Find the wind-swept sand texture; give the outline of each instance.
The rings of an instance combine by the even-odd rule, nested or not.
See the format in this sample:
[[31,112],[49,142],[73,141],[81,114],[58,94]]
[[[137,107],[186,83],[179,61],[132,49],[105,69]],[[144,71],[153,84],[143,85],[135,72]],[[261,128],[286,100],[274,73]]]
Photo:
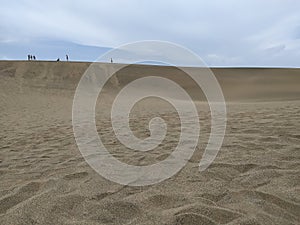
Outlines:
[[[210,113],[205,103],[199,103],[201,131],[200,140],[194,155],[180,172],[166,181],[152,186],[140,187],[122,186],[105,179],[92,170],[82,157],[75,143],[72,127],[72,104],[75,88],[81,76],[90,63],[43,62],[16,62],[0,61],[0,179],[0,224],[10,225],[39,224],[206,224],[213,224],[300,224],[300,69],[214,69],[227,101],[228,119],[226,134],[222,148],[212,165],[205,172],[199,172],[198,167],[210,130]],[[147,128],[150,118],[158,115],[165,119],[169,130],[162,146],[145,154],[129,151],[114,137],[110,122],[108,105],[121,87],[138,76],[159,75],[171,77],[194,95],[198,92],[179,70],[168,67],[142,66],[131,66],[117,73],[117,77],[110,82],[103,96],[105,107],[97,106],[96,116],[98,133],[109,150],[120,160],[135,165],[148,165],[162,160],[168,156],[177,143],[180,130],[177,113],[166,103],[150,98],[133,109],[131,127],[136,136],[143,138],[150,134]],[[103,65],[108,68],[116,64]]]

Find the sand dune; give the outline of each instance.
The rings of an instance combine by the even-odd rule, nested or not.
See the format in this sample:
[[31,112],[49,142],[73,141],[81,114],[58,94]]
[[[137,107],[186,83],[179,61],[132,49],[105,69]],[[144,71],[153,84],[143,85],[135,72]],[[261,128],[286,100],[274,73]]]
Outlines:
[[[72,126],[72,105],[74,92],[81,77],[90,64],[77,62],[1,61],[0,66],[0,178],[0,224],[120,224],[266,224],[300,224],[300,178],[300,69],[213,69],[228,102],[228,121],[226,135],[221,149],[213,164],[205,172],[199,172],[198,165],[206,145],[210,129],[210,113],[205,104],[199,103],[200,113],[201,135],[196,151],[185,167],[178,174],[163,182],[151,186],[139,187],[124,186],[108,181],[91,169],[82,157],[75,143]],[[134,118],[131,124],[133,132],[140,138],[149,136],[147,128],[150,119],[159,114],[169,125],[169,130],[163,145],[144,154],[136,151],[131,152],[119,143],[114,135],[109,118],[109,108],[98,106],[96,115],[98,132],[104,143],[119,160],[135,165],[147,165],[165,159],[176,145],[180,131],[177,113],[166,104],[152,99],[143,103],[134,109]],[[116,93],[125,85],[138,77],[150,75],[164,76],[177,82],[196,98],[204,99],[192,82],[178,68],[134,65],[119,71],[108,85],[104,94],[106,104],[110,103]],[[103,64],[104,68],[119,66],[116,64]]]
[[[300,81],[300,69],[295,69],[253,68],[213,68],[212,70],[220,84],[225,97],[226,101],[261,101],[300,100],[300,95],[299,85]],[[91,63],[75,62],[45,62],[33,61],[29,62],[25,61],[0,61],[1,83],[4,87],[9,88],[13,85],[21,91],[27,88],[31,88],[40,89],[40,91],[50,91],[54,89],[56,94],[61,94],[55,90],[60,88],[62,91],[69,90],[74,91],[81,77]],[[193,92],[196,84],[190,79],[179,69],[172,67],[168,67],[144,65],[130,65],[117,72],[117,81],[112,81],[112,84],[123,86],[133,80],[145,76],[162,76],[173,80],[181,85],[185,90]],[[110,69],[108,68],[118,67],[118,64],[101,64],[101,68]],[[13,77],[13,84],[5,85],[5,81]],[[198,71],[200,75],[203,69],[191,69]],[[200,92],[197,88],[195,92]]]

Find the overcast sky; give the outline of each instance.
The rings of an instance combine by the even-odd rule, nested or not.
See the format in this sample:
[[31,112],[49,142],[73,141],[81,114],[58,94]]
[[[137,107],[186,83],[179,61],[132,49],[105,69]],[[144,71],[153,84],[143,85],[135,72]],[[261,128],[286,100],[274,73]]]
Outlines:
[[184,46],[196,52],[209,66],[259,66],[300,67],[300,0],[208,0],[180,1],[172,0],[156,1],[128,0],[124,1],[106,0],[88,0],[84,1],[64,0],[41,1],[37,0],[13,0],[7,1],[1,0],[0,15],[0,53],[1,59],[12,58],[13,47],[22,44],[30,45],[35,42],[51,43],[53,45],[57,41],[102,47],[115,47],[129,42],[143,40],[161,40],[173,42]]

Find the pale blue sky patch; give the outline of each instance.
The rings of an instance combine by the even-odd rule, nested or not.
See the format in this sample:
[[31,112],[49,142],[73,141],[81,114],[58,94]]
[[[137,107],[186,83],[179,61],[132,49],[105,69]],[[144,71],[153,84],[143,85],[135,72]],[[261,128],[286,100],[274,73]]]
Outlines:
[[[299,67],[300,37],[300,0],[243,0],[217,0],[205,1],[201,0],[179,1],[174,0],[154,1],[129,0],[125,1],[104,1],[100,0],[74,1],[68,0],[62,1],[12,0],[1,3],[0,14],[0,58],[17,59],[26,59],[27,54],[36,54],[39,59],[53,59],[57,57],[63,57],[65,53],[70,53],[70,59],[91,61],[98,57],[104,50],[119,46],[128,42],[143,40],[160,40],[174,42],[190,49],[198,54],[209,66],[263,66],[286,67]],[[66,45],[57,47],[56,43],[63,43]]]

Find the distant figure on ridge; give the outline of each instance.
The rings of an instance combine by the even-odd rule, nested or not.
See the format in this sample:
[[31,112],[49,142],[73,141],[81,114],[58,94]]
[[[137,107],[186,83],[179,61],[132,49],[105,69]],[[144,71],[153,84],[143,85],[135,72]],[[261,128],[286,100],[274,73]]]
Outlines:
[[111,57],[110,62],[113,63],[113,59]]
[[57,62],[61,60],[58,58],[57,58],[56,62],[57,60]]
[[30,55],[28,53],[28,61],[30,61]]
[[69,57],[66,53],[66,60],[69,61]]
[[37,57],[33,56],[33,60],[36,60],[36,58]]
[[30,60],[34,59],[33,58],[31,54],[30,56]]

